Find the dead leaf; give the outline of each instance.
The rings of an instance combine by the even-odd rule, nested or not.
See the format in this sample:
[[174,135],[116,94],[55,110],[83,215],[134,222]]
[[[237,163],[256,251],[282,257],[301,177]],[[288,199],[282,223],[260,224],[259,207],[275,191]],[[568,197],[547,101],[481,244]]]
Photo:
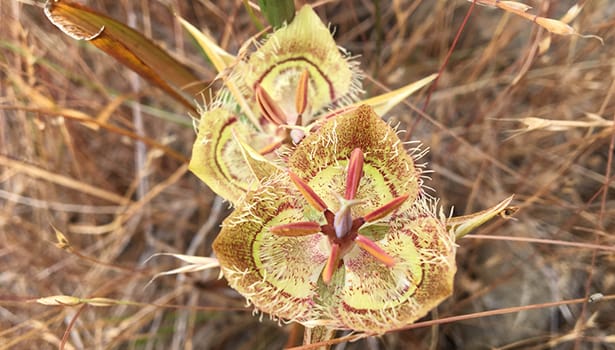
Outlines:
[[51,22],[66,34],[77,40],[85,40],[116,59],[121,63],[137,73],[146,80],[160,88],[176,100],[196,114],[195,105],[188,100],[202,91],[201,80],[186,67],[149,39],[135,30],[115,20],[97,12],[83,5],[69,1],[54,0],[47,2],[44,12]]

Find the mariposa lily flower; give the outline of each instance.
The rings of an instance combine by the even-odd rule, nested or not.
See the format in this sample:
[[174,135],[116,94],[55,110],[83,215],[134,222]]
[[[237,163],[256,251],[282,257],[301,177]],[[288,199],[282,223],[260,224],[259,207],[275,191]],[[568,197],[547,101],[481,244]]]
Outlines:
[[[197,140],[194,145],[190,169],[217,193],[235,204],[248,189],[276,166],[263,164],[267,160],[274,163],[280,160],[279,154],[289,147],[300,142],[312,127],[312,123],[332,110],[349,104],[355,101],[360,90],[360,75],[357,63],[349,59],[348,55],[338,48],[328,29],[320,20],[311,7],[305,5],[291,23],[274,32],[259,48],[245,59],[238,59],[223,75],[227,87],[221,91],[213,105],[201,115]],[[253,167],[255,163],[262,165],[262,174],[255,173]]]
[[215,100],[201,115],[190,165],[190,169],[215,192],[236,205],[248,189],[258,186],[259,181],[280,167],[284,168],[286,155],[308,134],[316,129],[324,121],[334,116],[353,109],[360,104],[372,105],[381,116],[408,96],[434,79],[435,75],[429,76],[394,91],[362,101],[357,101],[361,88],[360,79],[362,75],[357,62],[353,61],[345,51],[337,46],[328,29],[320,20],[310,6],[303,6],[292,22],[273,33],[256,51],[244,57],[235,57],[221,49],[206,36],[188,23],[182,20],[183,25],[193,34],[222,76],[225,84]]
[[[476,226],[457,219],[454,226],[447,223],[449,219],[436,209],[436,201],[422,190],[422,169],[406,151],[395,130],[379,118],[370,106],[362,106],[355,110],[332,119],[302,141],[288,159],[288,169],[278,171],[251,190],[224,223],[213,247],[228,283],[259,310],[279,319],[299,322],[309,327],[316,326],[379,333],[406,325],[423,316],[451,294],[455,270],[455,237],[457,228]],[[497,209],[472,217],[472,223],[481,223],[497,214]],[[422,153],[415,148],[415,155]]]

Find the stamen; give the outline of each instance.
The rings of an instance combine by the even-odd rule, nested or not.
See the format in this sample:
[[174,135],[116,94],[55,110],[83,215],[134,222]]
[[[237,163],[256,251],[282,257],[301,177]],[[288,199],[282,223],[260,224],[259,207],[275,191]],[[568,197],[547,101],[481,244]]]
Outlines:
[[327,209],[327,205],[325,203],[311,188],[311,187],[295,174],[289,170],[289,175],[293,183],[295,184],[297,188],[312,207],[321,212],[323,212]]
[[276,235],[290,237],[296,237],[308,235],[313,234],[320,232],[320,224],[316,222],[297,222],[291,223],[278,225],[270,227],[270,232]]
[[347,173],[346,184],[345,198],[348,200],[354,199],[363,173],[363,166],[364,158],[362,150],[359,148],[355,148],[352,152],[349,160]]
[[389,255],[373,241],[366,237],[358,234],[355,240],[356,244],[363,249],[368,253],[388,267],[391,267],[395,265],[394,259]]
[[260,85],[256,85],[255,92],[256,98],[259,108],[266,119],[276,125],[283,125],[287,124],[288,119],[286,115],[283,111],[268,93]]
[[365,222],[372,222],[380,219],[388,215],[398,208],[406,201],[410,194],[406,194],[395,198],[386,204],[378,208],[364,216]]
[[331,281],[333,275],[337,267],[339,259],[340,247],[339,245],[335,243],[331,245],[331,252],[322,273],[323,282],[328,285]]
[[296,108],[298,115],[302,115],[304,113],[307,106],[308,94],[309,71],[306,68],[302,73],[299,80],[296,92],[295,100]]

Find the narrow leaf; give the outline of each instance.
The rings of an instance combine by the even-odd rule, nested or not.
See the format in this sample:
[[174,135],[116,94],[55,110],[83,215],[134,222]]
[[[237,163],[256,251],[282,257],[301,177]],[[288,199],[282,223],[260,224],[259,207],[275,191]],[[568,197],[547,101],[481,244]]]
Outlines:
[[220,266],[218,260],[214,258],[207,257],[203,257],[180,254],[166,253],[157,253],[148,258],[146,262],[154,257],[161,256],[171,256],[188,263],[188,264],[171,270],[158,273],[152,277],[152,279],[146,284],[149,285],[158,278],[162,276],[177,274],[196,272],[204,270],[217,268]]
[[268,177],[280,169],[273,163],[265,158],[265,157],[255,150],[247,143],[240,139],[237,133],[233,131],[232,133],[234,140],[237,144],[245,161],[245,163],[256,179],[263,179]]
[[267,20],[273,28],[278,28],[285,23],[290,23],[294,17],[295,11],[294,0],[259,0],[259,4],[262,12]]
[[217,259],[209,257],[194,256],[190,255],[170,253],[156,253],[149,257],[146,262],[155,257],[162,256],[171,256],[178,259],[190,264],[208,266],[213,267],[217,267],[218,263]]

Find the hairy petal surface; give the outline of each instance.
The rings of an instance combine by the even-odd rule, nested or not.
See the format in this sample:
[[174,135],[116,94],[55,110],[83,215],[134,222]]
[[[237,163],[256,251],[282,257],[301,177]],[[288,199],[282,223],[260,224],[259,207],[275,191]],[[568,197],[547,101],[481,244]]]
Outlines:
[[[332,193],[343,193],[347,186],[345,182],[348,162],[356,148],[361,149],[365,156],[362,177],[354,198],[365,203],[353,207],[354,216],[373,215],[374,223],[361,228],[359,233],[369,238],[396,262],[393,266],[387,266],[359,246],[355,246],[343,257],[343,268],[338,269],[328,286],[321,288],[321,298],[327,319],[335,320],[336,327],[378,333],[411,323],[424,315],[452,293],[453,277],[456,270],[454,258],[455,250],[453,236],[447,229],[444,219],[435,213],[435,207],[420,194],[420,170],[415,167],[412,157],[407,154],[394,130],[377,116],[371,107],[361,105],[357,110],[337,117],[303,140],[289,160],[289,168],[317,192],[330,208],[337,206],[338,200]],[[406,197],[404,204],[389,216],[375,215],[373,211],[395,200]]]
[[326,123],[316,132],[305,138],[289,159],[289,168],[313,188],[323,189],[319,194],[330,208],[337,209],[339,202],[335,194],[344,194],[346,187],[346,176],[348,161],[356,147],[364,152],[363,177],[354,198],[364,202],[352,208],[356,216],[363,216],[401,195],[408,195],[407,203],[411,203],[418,197],[420,186],[420,172],[415,166],[412,157],[408,155],[395,131],[375,114],[371,107],[363,105],[351,112],[337,117]]
[[384,251],[395,259],[396,263],[392,268],[379,264],[365,251],[356,249],[344,259],[345,271],[344,279],[334,294],[341,296],[329,308],[334,318],[339,320],[343,328],[379,333],[409,324],[424,316],[452,293],[455,270],[455,248],[452,237],[441,220],[437,218],[419,201],[415,203],[415,207],[392,218],[385,236],[376,242]]
[[246,198],[224,222],[222,231],[216,239],[213,246],[230,286],[238,291],[260,310],[279,318],[301,322],[305,322],[321,318],[321,308],[315,301],[318,279],[328,256],[329,250],[325,236],[317,234],[295,237],[285,237],[273,234],[269,228],[274,226],[302,221],[317,214],[295,188],[286,174],[281,172],[253,191],[249,192]]
[[[424,316],[452,293],[455,271],[455,227],[468,222],[449,220],[438,211],[435,200],[421,193],[420,170],[404,149],[394,129],[380,119],[369,106],[361,106],[354,110],[331,119],[302,141],[288,159],[288,170],[280,170],[248,191],[245,198],[226,221],[213,246],[229,284],[247,298],[259,310],[278,318],[299,322],[309,327],[321,326],[380,334],[409,324]],[[349,217],[350,222],[338,234],[335,218],[339,216]],[[494,215],[489,211],[471,223],[478,225]]]

